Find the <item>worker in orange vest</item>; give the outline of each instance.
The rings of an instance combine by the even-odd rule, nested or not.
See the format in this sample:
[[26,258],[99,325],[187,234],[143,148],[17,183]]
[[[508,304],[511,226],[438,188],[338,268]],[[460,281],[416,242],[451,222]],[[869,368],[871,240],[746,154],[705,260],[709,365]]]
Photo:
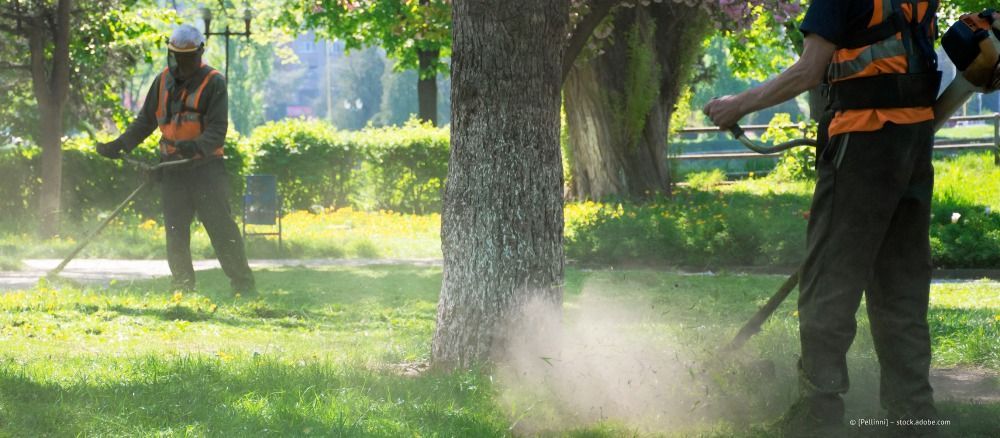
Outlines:
[[110,142],[97,145],[97,153],[115,159],[132,150],[158,128],[161,134],[159,149],[161,161],[192,159],[192,164],[164,172],[162,176],[162,201],[166,233],[167,257],[175,288],[188,290],[196,287],[190,248],[190,227],[195,214],[204,225],[223,270],[230,279],[234,294],[256,295],[255,281],[246,257],[243,239],[232,216],[229,204],[229,177],[223,165],[224,147],[228,124],[228,100],[226,79],[217,71],[202,61],[205,38],[198,29],[189,25],[181,25],[174,30],[168,42],[168,66],[154,80],[147,94],[143,107],[124,134]]
[[931,272],[929,227],[932,190],[933,104],[939,91],[940,77],[934,51],[937,0],[812,0],[801,27],[806,42],[800,60],[776,77],[743,93],[712,100],[703,110],[718,127],[730,128],[745,114],[778,104],[824,83],[829,104],[819,123],[817,158],[818,179],[813,198],[807,233],[808,255],[802,267],[798,307],[801,351],[799,363],[799,399],[777,425],[785,436],[845,436],[843,395],[849,388],[847,354],[856,334],[856,312],[864,295],[881,372],[880,397],[885,417],[895,425],[886,431],[896,436],[929,436],[937,433],[932,423],[937,415],[929,379],[931,352],[927,317]]

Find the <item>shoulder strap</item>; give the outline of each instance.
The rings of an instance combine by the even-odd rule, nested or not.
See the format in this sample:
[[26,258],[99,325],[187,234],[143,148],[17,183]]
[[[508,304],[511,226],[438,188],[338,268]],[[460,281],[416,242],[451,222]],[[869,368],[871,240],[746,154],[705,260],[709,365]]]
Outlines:
[[927,70],[932,71],[937,70],[938,66],[938,58],[933,46],[937,35],[935,19],[937,10],[939,4],[938,0],[928,0],[928,7],[923,17],[914,26],[915,40],[924,59]]
[[[197,111],[201,93],[213,75],[218,74],[218,72],[207,65],[203,65],[195,77],[191,78],[187,86],[188,91],[184,103],[186,109],[193,111]],[[196,86],[196,88],[192,88],[192,86]]]
[[159,77],[158,100],[156,115],[159,124],[163,124],[167,117],[167,104],[169,97],[169,91],[166,85],[167,79],[170,77],[168,68],[165,68]]
[[851,35],[845,38],[841,43],[840,48],[847,49],[852,49],[862,47],[873,44],[886,39],[895,34],[901,32],[908,27],[906,21],[905,17],[898,5],[898,0],[892,0],[892,10],[883,22]]
[[194,103],[193,108],[197,109],[200,103],[200,99],[204,90],[209,82],[215,75],[219,75],[219,71],[212,69],[205,77],[201,83],[197,91],[194,95]]

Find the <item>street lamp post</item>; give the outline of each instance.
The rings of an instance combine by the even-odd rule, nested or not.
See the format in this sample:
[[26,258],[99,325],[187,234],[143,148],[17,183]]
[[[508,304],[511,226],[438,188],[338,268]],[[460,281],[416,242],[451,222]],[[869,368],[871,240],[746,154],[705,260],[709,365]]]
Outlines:
[[213,17],[211,10],[205,6],[201,10],[205,30],[204,34],[207,40],[210,36],[217,35],[225,37],[225,75],[228,80],[229,74],[230,48],[230,36],[242,36],[249,39],[251,32],[250,27],[253,16],[252,11],[248,8],[244,9],[243,19],[245,27],[243,32],[231,31],[228,23],[223,32],[212,32],[210,27]]

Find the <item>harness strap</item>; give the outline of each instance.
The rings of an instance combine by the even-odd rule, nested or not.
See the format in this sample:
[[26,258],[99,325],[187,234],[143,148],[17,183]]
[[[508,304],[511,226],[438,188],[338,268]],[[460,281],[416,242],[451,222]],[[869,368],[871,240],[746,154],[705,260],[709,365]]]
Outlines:
[[933,106],[940,86],[941,78],[941,71],[931,71],[933,72],[906,74],[885,74],[842,81],[829,88],[830,108],[836,111],[854,109],[902,108],[911,107],[924,107]]
[[[893,10],[886,21],[845,38],[839,48],[848,49],[854,49],[874,44],[890,37],[902,31],[908,27],[905,17],[901,10],[894,6]],[[894,3],[899,0],[893,0]]]
[[[888,43],[902,44],[908,63],[907,73],[882,74],[838,81],[829,85],[828,92],[830,110],[835,110],[929,107],[934,105],[941,81],[941,72],[937,70],[937,60],[930,34],[936,4],[935,0],[928,1],[923,17],[919,17],[919,0],[890,0],[892,11],[886,20],[851,38],[849,44],[859,44],[855,47],[846,46],[841,48],[854,48],[869,46],[872,51]],[[910,10],[910,20],[906,20],[903,8],[903,1]],[[901,38],[895,38],[898,32]]]

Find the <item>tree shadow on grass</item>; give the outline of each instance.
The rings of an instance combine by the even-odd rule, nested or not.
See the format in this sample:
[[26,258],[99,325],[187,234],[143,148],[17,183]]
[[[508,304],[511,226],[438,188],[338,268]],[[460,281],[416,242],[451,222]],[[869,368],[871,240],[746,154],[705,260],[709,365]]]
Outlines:
[[85,376],[86,370],[69,379],[39,381],[37,372],[27,372],[10,362],[0,369],[0,402],[4,412],[0,429],[16,436],[129,435],[146,436],[163,433],[220,436],[413,436],[438,434],[442,436],[503,436],[507,426],[491,398],[488,379],[477,373],[429,374],[414,378],[324,363],[290,363],[260,358],[229,361],[201,356],[147,357],[121,358],[108,365],[117,371],[101,377]]

